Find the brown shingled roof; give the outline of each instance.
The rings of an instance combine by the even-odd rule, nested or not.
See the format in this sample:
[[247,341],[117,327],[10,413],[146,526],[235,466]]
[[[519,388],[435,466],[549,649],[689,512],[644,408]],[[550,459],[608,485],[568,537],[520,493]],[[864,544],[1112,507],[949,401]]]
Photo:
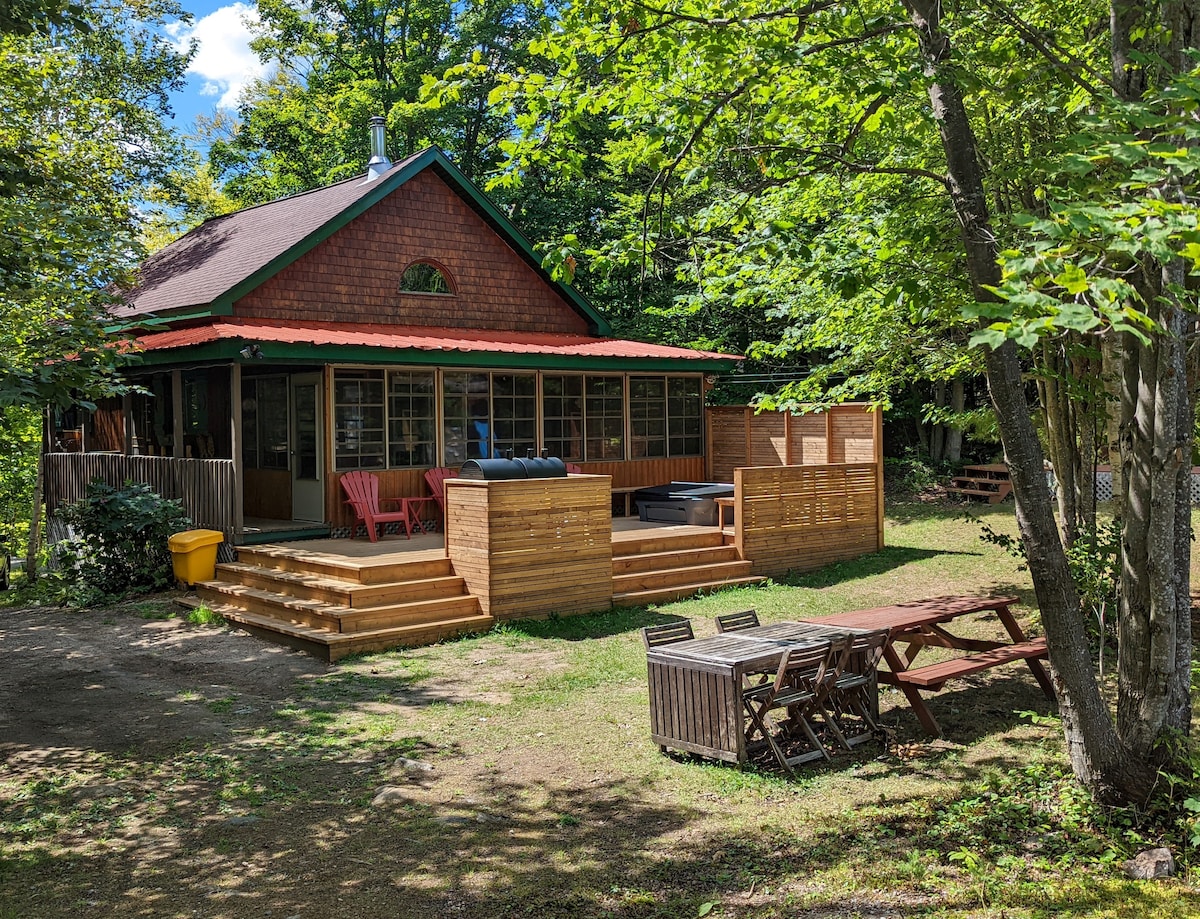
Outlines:
[[[320,229],[369,192],[378,189],[383,177],[368,183],[363,175],[339,183],[210,219],[150,257],[139,270],[136,287],[122,296],[126,304],[113,309],[114,316],[125,318],[190,307],[207,306]],[[389,173],[419,158],[421,153],[393,165]]]

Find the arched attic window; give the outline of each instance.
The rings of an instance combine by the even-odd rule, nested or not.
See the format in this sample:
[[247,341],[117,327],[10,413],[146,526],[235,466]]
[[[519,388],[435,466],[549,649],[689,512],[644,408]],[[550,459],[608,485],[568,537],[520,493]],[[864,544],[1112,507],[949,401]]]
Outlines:
[[453,295],[454,288],[449,274],[444,267],[430,260],[419,260],[411,263],[403,272],[399,287],[401,293],[410,293]]

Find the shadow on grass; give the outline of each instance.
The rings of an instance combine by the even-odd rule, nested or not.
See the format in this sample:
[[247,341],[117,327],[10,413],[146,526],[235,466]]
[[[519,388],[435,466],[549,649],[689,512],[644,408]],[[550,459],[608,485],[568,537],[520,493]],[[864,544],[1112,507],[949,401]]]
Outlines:
[[642,607],[622,607],[602,612],[537,620],[518,620],[505,623],[502,630],[534,638],[574,641],[608,637],[638,630],[644,627],[662,624],[686,618],[680,615],[665,614]]
[[[982,795],[963,766],[946,759],[936,767],[963,782],[961,793],[930,801],[919,792],[888,798],[798,830],[776,800],[765,803],[760,822],[732,833],[726,825],[713,826],[711,808],[684,803],[635,777],[577,785],[554,783],[552,776],[522,780],[490,777],[484,799],[437,792],[438,774],[392,785],[387,804],[370,804],[378,775],[344,771],[340,796],[322,764],[299,758],[288,765],[321,776],[308,800],[265,803],[256,819],[237,821],[205,809],[211,802],[192,799],[170,835],[148,834],[127,848],[111,843],[59,859],[35,845],[0,859],[0,903],[37,903],[39,917],[74,916],[84,901],[92,915],[350,915],[379,919],[400,916],[510,917],[646,919],[702,915],[717,906],[721,916],[961,915],[978,909],[981,894],[994,908],[1032,910],[1041,915],[1086,917],[1117,902],[1128,916],[1196,915],[1197,892],[1176,888],[1167,912],[1155,912],[1162,892],[1082,868],[1071,858],[1087,828],[1056,826],[1033,809]],[[965,848],[977,854],[979,867],[967,872],[949,856]],[[264,776],[251,772],[246,779],[262,783]]]
[[819,589],[881,574],[911,563],[944,556],[979,556],[983,553],[918,548],[899,546],[887,546],[883,550],[849,561],[835,563],[810,572],[791,572],[777,579],[777,583],[787,586]]

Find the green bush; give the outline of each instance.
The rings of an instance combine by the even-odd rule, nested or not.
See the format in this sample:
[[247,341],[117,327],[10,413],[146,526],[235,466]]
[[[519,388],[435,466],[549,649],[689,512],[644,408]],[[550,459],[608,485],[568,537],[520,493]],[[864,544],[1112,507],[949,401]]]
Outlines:
[[73,530],[72,537],[60,544],[60,560],[65,571],[73,572],[78,581],[98,598],[148,592],[171,586],[174,582],[167,537],[189,528],[191,523],[178,500],[165,499],[145,485],[128,482],[120,489],[95,479],[88,487],[87,497],[60,510],[61,517]]

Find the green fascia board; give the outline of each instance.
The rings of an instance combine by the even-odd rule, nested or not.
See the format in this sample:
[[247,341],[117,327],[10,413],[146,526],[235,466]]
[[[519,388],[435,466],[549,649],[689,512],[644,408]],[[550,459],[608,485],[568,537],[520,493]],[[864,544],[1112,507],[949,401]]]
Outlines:
[[142,329],[151,329],[172,324],[177,322],[208,318],[215,318],[232,315],[232,307],[227,304],[222,310],[214,305],[183,307],[176,309],[155,311],[154,315],[134,315],[104,328],[108,334],[120,334]]
[[266,367],[275,364],[316,364],[432,365],[441,367],[470,368],[555,370],[564,372],[601,371],[717,372],[733,370],[739,358],[644,358],[531,354],[514,354],[502,352],[408,349],[391,349],[368,346],[360,346],[263,343],[264,360],[246,360],[240,357],[239,351],[249,340],[232,339],[195,346],[139,353],[139,366],[182,366],[203,363],[239,361],[248,367]]
[[394,173],[375,181],[378,187],[361,197],[325,224],[230,289],[212,304],[214,315],[230,315],[235,301],[246,295],[368,210],[388,195],[427,168],[434,167],[440,176],[461,194],[479,215],[512,244],[516,250],[541,277],[564,297],[571,306],[587,320],[592,335],[611,335],[611,326],[591,304],[568,284],[553,280],[543,267],[531,244],[489,199],[462,174],[440,150],[430,147]]

